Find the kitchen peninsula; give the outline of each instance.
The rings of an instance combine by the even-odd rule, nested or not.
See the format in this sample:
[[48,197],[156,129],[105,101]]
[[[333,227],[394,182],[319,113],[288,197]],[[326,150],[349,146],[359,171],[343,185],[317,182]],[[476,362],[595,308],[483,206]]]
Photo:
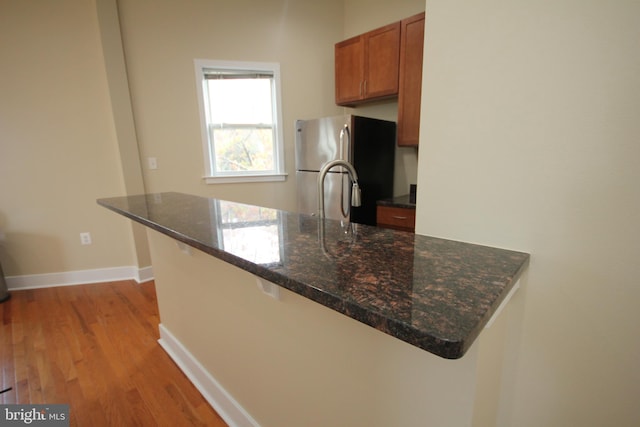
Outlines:
[[[415,419],[436,421],[449,412],[447,424],[453,420],[472,420],[482,415],[482,406],[497,406],[498,395],[490,405],[477,401],[483,382],[478,377],[480,355],[474,342],[509,294],[528,264],[529,254],[361,225],[349,224],[279,210],[177,193],[160,193],[97,200],[100,205],[148,226],[161,319],[161,343],[194,382],[211,382],[213,406],[230,419],[242,418],[247,425],[297,425],[298,416],[306,416],[304,425],[335,425],[336,419],[349,425],[411,425]],[[198,380],[191,371],[198,371],[208,379]],[[271,299],[256,289],[256,277],[259,286]],[[308,420],[310,412],[318,419]]]

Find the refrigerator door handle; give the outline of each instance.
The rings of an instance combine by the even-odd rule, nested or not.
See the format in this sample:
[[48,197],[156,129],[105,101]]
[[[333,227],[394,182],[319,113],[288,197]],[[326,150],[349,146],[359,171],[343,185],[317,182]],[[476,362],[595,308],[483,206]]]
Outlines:
[[[349,156],[351,143],[351,139],[350,132],[348,124],[344,124],[343,128],[340,131],[339,141],[340,143],[340,154],[343,160],[351,161]],[[347,140],[346,144],[347,148],[347,152],[345,154],[344,145],[344,140],[345,134]]]

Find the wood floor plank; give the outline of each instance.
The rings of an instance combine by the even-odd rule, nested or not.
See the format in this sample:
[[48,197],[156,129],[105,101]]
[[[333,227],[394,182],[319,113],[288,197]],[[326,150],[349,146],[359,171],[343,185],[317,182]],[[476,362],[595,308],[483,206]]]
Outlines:
[[227,426],[157,343],[159,318],[154,282],[140,284],[130,281],[105,283],[30,290],[12,291],[12,298],[0,305],[0,386],[4,389],[11,387],[10,391],[0,395],[0,403],[66,403],[70,405],[70,426],[93,426],[135,425],[208,426]]

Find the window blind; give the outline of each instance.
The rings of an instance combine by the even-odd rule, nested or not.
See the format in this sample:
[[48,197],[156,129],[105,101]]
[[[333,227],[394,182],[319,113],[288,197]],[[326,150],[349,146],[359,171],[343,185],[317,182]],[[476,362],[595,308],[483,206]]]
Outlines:
[[262,71],[238,70],[226,70],[214,69],[208,70],[204,69],[204,78],[207,80],[240,79],[271,79],[274,77],[272,73],[266,73]]

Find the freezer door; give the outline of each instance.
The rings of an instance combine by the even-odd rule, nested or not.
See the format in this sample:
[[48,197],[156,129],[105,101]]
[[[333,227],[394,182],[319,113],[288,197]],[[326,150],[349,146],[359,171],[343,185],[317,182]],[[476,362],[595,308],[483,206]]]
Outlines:
[[[343,209],[348,209],[348,205],[350,194],[350,181],[347,174],[340,173],[328,173],[325,179],[324,185],[325,193],[325,217],[339,220],[346,219],[342,214]],[[317,184],[318,172],[297,171],[298,213],[305,214],[318,215],[318,195]],[[340,199],[342,194],[343,200],[342,205]],[[344,189],[342,192],[340,186]]]
[[349,159],[350,148],[348,144],[349,140],[349,133],[344,131],[345,126],[350,126],[350,116],[336,116],[310,120],[300,120],[296,121],[296,147],[295,151],[296,159],[296,170],[301,170],[318,171],[326,162],[337,159]]

